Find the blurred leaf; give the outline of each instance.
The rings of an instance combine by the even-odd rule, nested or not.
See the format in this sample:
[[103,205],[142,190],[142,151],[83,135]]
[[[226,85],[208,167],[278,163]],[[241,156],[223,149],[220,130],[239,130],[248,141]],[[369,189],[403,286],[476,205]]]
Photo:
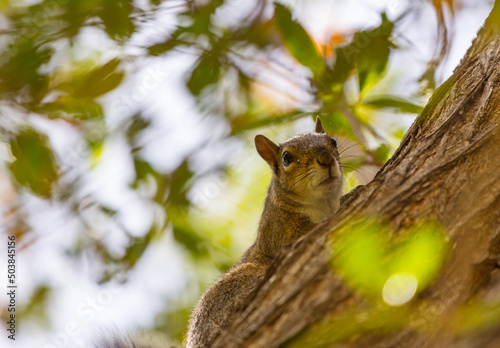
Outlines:
[[82,134],[85,140],[89,150],[88,157],[89,163],[92,168],[96,166],[99,162],[101,158],[102,153],[104,149],[104,144],[108,134],[104,120],[100,119],[95,120],[89,120],[84,123],[84,130]]
[[336,57],[335,62],[333,66],[333,71],[331,74],[330,81],[340,87],[351,75],[354,70],[355,64],[355,59],[351,54],[352,46],[351,48],[352,43],[348,45],[342,46],[337,48],[335,56]]
[[292,55],[294,57],[303,65],[311,69],[311,70],[315,75],[319,75],[324,68],[324,63],[310,37],[304,28],[296,21],[292,19],[291,11],[279,3],[275,3],[275,14],[274,16],[276,23],[284,41],[284,45]]
[[208,251],[205,247],[206,241],[196,234],[193,229],[187,229],[174,223],[173,228],[173,234],[176,241],[182,245],[188,250],[190,251],[191,255],[197,258],[200,257],[208,255]]
[[333,242],[334,255],[332,259],[333,265],[345,278],[347,282],[357,290],[376,299],[380,299],[387,288],[387,284],[397,277],[408,276],[414,279],[414,285],[413,292],[405,293],[409,287],[395,288],[401,292],[399,295],[407,295],[406,302],[413,298],[417,290],[421,291],[426,288],[439,271],[446,256],[447,246],[446,237],[441,228],[435,224],[427,223],[420,223],[413,225],[406,234],[398,238],[391,238],[391,233],[387,226],[368,219],[360,219],[347,227],[345,231],[338,233]]
[[138,158],[134,158],[134,165],[136,173],[136,181],[144,179],[148,174],[151,174],[156,175],[157,173],[151,166],[149,162],[142,160]]
[[317,95],[324,105],[331,108],[336,108],[339,102],[344,98],[343,89],[344,84],[347,80],[355,71],[355,61],[353,57],[351,57],[349,44],[341,47],[337,47],[335,51],[335,61],[332,69],[328,68],[319,76],[315,79],[318,89]]
[[179,206],[185,206],[189,204],[189,201],[186,196],[187,189],[187,183],[190,181],[194,174],[190,169],[187,160],[184,160],[180,166],[172,173],[170,180],[170,189],[166,204],[173,204]]
[[326,115],[322,116],[322,122],[325,129],[330,135],[339,136],[349,139],[355,139],[354,133],[350,124],[344,114],[337,110],[335,110],[330,113]]
[[133,2],[132,0],[102,0],[102,7],[98,11],[98,15],[103,20],[106,32],[113,39],[119,39],[128,38],[135,32],[135,25],[131,19],[131,15],[134,9]]
[[[89,18],[95,16],[96,7],[98,10],[102,4],[102,0],[88,0],[84,1],[65,1],[64,8],[66,9],[60,17],[66,24],[66,25],[61,33],[70,38],[72,38],[79,34],[81,29]],[[47,7],[55,5],[53,0],[46,0]],[[43,9],[41,13],[47,13],[47,9]],[[60,4],[63,5],[61,1],[59,1]]]
[[276,26],[272,20],[267,20],[265,21],[261,21],[253,22],[250,26],[239,28],[230,34],[231,40],[240,44],[245,43],[250,43],[262,48],[269,46],[278,46],[282,44],[282,40],[281,35],[278,31]]
[[418,281],[418,289],[422,290],[429,285],[431,281],[437,274],[447,255],[448,249],[447,241],[441,227],[435,224],[427,223],[422,223],[412,227],[407,239],[394,254],[391,269],[391,273],[401,273],[403,272],[414,275]]
[[55,102],[43,104],[35,108],[34,111],[45,114],[49,114],[49,118],[69,117],[68,116],[78,120],[86,121],[88,120],[103,119],[104,115],[104,112],[101,105],[94,101],[76,99],[71,96],[62,96]]
[[138,237],[140,238],[135,237],[131,238],[129,244],[123,257],[121,261],[125,264],[127,268],[133,267],[143,254],[149,245],[156,231],[152,227],[144,237]]
[[142,116],[143,115],[139,113],[132,116],[132,121],[126,132],[127,139],[129,140],[130,144],[135,146],[136,140],[137,135],[141,133],[144,129],[148,128],[151,124],[151,121],[146,119]]
[[193,176],[193,172],[189,169],[188,161],[184,160],[180,166],[172,173],[170,177],[168,197],[164,205],[166,207],[167,221],[171,223],[173,228],[173,233],[176,240],[190,251],[193,256],[197,257],[202,256],[206,256],[208,252],[207,246],[209,242],[200,236],[193,228],[190,222],[187,209],[189,205],[189,201],[186,195],[188,188],[188,184]]
[[[187,12],[186,15],[189,15],[193,20],[192,25],[186,29],[195,34],[201,35],[206,35],[210,36],[212,27],[211,18],[212,14],[221,6],[224,4],[224,0],[211,0],[204,2],[190,2],[192,5],[191,11]],[[203,5],[197,5],[201,3]]]
[[98,165],[104,148],[104,144],[103,143],[99,143],[94,146],[91,147],[90,158],[90,168],[93,168]]
[[391,34],[395,23],[388,20],[386,15],[382,12],[382,22],[380,26],[372,30],[359,32],[355,34],[354,39],[351,45],[357,52],[357,70],[360,88],[361,92],[369,85],[378,80],[385,69],[389,60],[390,48],[395,47],[390,38]]
[[380,97],[367,99],[363,100],[362,106],[365,106],[375,108],[377,109],[390,108],[396,109],[404,113],[415,113],[419,114],[424,108],[420,106],[401,98],[387,96],[385,97]]
[[[251,81],[250,77],[245,74],[244,72],[239,69],[237,69],[238,73],[238,83],[240,90],[245,97],[246,103],[244,104],[248,104],[248,100],[250,97]],[[246,105],[247,110],[248,109],[248,105]]]
[[100,210],[104,213],[109,216],[114,216],[118,213],[117,210],[114,209],[100,204],[99,207]]
[[382,163],[387,163],[385,162],[389,159],[390,153],[390,149],[388,145],[384,144],[381,144],[373,153],[373,154],[377,162]]
[[43,327],[48,328],[49,327],[48,322],[49,322],[47,313],[48,305],[53,294],[52,289],[48,285],[42,284],[35,288],[29,299],[28,303],[25,307],[20,310],[18,315],[24,318],[29,318],[36,321],[38,325],[42,325]]
[[10,6],[10,1],[8,0],[0,0],[0,11],[1,11]]
[[48,145],[48,141],[47,137],[38,133],[32,129],[22,131],[10,141],[11,151],[16,159],[10,166],[10,170],[17,182],[22,185],[30,189],[32,192],[45,198],[50,198],[51,196],[53,185],[58,179],[57,167],[51,150]]
[[331,70],[327,69],[316,79],[319,87],[318,96],[323,102],[326,105],[336,106],[343,96],[342,92],[344,84],[355,70],[356,70],[361,93],[369,83],[370,84],[378,80],[385,69],[389,58],[390,48],[394,46],[390,39],[392,29],[394,24],[388,20],[384,13],[382,16],[382,23],[379,27],[372,30],[362,31],[355,33],[353,40],[348,44],[335,48],[335,61]]
[[170,347],[181,347],[180,341],[181,342],[185,341],[185,328],[187,327],[192,309],[196,303],[190,303],[187,305],[183,303],[179,303],[179,298],[175,301],[170,302],[165,305],[167,312],[161,315],[161,320],[159,320],[161,326],[156,328],[155,333],[158,332],[171,338],[175,338],[178,343],[177,344],[171,343],[167,345]]
[[[160,183],[159,181],[163,179],[163,176],[154,169],[149,162],[145,161],[141,159],[134,155],[134,164],[136,176],[134,182],[131,184],[132,188],[137,189],[140,182],[147,178],[148,175],[152,175],[156,180],[158,185],[157,190],[161,190]],[[163,192],[161,192],[161,196],[163,197]]]
[[48,76],[39,73],[39,68],[50,61],[53,52],[52,48],[43,47],[38,43],[33,40],[21,39],[12,44],[7,51],[3,51],[0,62],[6,62],[0,66],[0,91],[6,93],[14,93],[28,87],[32,100],[38,101],[42,99],[45,94],[48,83]]
[[82,76],[78,77],[72,81],[58,86],[58,88],[71,91],[72,96],[76,98],[82,98],[93,99],[109,92],[119,86],[122,81],[124,76],[124,72],[115,72],[121,62],[117,59],[114,59]]
[[179,45],[181,43],[178,39],[181,35],[187,32],[187,29],[184,27],[178,27],[175,32],[171,34],[169,39],[162,43],[156,44],[148,47],[148,51],[150,55],[154,56],[158,56],[167,52]]
[[387,272],[384,266],[387,250],[386,240],[387,236],[387,230],[381,225],[370,221],[362,220],[357,223],[350,226],[350,234],[341,234],[334,245],[335,255],[333,259],[334,265],[346,278],[350,285],[372,296],[378,297],[387,278]]
[[302,111],[294,111],[289,113],[278,115],[271,115],[264,117],[260,118],[256,118],[255,115],[251,115],[245,114],[240,116],[232,121],[231,126],[232,130],[230,135],[235,135],[242,132],[276,124],[288,122],[310,115],[310,113],[306,113]]
[[221,75],[221,65],[218,59],[214,56],[210,54],[205,54],[198,60],[198,64],[193,70],[187,82],[187,86],[190,91],[193,95],[198,96],[204,88],[212,84],[216,83],[219,79]]
[[162,43],[153,45],[148,47],[148,51],[150,55],[154,56],[158,56],[163,54],[167,52],[176,47],[179,43],[176,39],[170,39]]
[[173,229],[173,233],[175,240],[185,247],[195,258],[207,256],[210,250],[206,247],[211,244],[196,232],[191,225],[186,207],[173,204],[168,206],[166,211],[168,220],[172,225]]

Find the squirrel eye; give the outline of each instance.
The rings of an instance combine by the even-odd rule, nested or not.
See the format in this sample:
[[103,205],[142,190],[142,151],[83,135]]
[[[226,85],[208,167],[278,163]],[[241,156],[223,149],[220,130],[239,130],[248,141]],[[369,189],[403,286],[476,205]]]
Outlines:
[[337,147],[337,142],[332,136],[331,139],[332,143],[335,148]]
[[293,156],[290,152],[286,151],[285,151],[282,156],[282,159],[284,166],[289,166],[292,161],[293,161]]

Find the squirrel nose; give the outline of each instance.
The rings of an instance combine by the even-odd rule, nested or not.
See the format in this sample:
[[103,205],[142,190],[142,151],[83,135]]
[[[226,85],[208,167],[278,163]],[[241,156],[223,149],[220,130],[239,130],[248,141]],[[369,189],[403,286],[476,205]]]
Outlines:
[[332,153],[328,151],[322,151],[317,158],[317,162],[322,166],[324,167],[328,167],[332,165],[334,161],[334,158]]

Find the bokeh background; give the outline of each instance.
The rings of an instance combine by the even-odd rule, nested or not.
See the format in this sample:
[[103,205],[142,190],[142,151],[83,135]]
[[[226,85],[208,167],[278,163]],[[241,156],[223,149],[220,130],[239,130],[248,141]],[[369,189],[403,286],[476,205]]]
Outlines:
[[[310,0],[306,1],[230,0],[203,1],[187,0],[0,0],[0,214],[2,289],[7,287],[7,236],[17,236],[18,331],[15,343],[0,335],[1,347],[87,347],[98,332],[145,329],[164,333],[170,340],[182,342],[191,308],[203,291],[236,261],[254,238],[271,173],[253,148],[253,137],[261,132],[278,143],[299,132],[313,130],[313,118],[319,114],[327,131],[338,139],[346,177],[346,191],[369,181],[396,149],[405,132],[437,86],[450,76],[493,6],[493,0]],[[8,297],[0,296],[2,323],[6,323]]]

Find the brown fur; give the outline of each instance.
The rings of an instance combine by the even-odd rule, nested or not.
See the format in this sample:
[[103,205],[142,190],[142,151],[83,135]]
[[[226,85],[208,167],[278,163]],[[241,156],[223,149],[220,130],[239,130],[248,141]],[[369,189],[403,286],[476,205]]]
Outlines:
[[[323,219],[334,213],[339,207],[343,181],[338,151],[331,139],[325,132],[318,117],[315,133],[302,133],[278,146],[262,135],[256,136],[255,141],[257,150],[261,156],[270,166],[273,173],[260,222],[256,241],[245,253],[239,263],[228,272],[213,286],[205,293],[194,310],[190,321],[187,342],[187,348],[209,347],[217,335],[234,320],[237,314],[244,309],[243,305],[247,297],[256,287],[262,279],[273,258],[285,247],[312,229]],[[287,166],[282,162],[284,152],[289,152],[294,160]]]

